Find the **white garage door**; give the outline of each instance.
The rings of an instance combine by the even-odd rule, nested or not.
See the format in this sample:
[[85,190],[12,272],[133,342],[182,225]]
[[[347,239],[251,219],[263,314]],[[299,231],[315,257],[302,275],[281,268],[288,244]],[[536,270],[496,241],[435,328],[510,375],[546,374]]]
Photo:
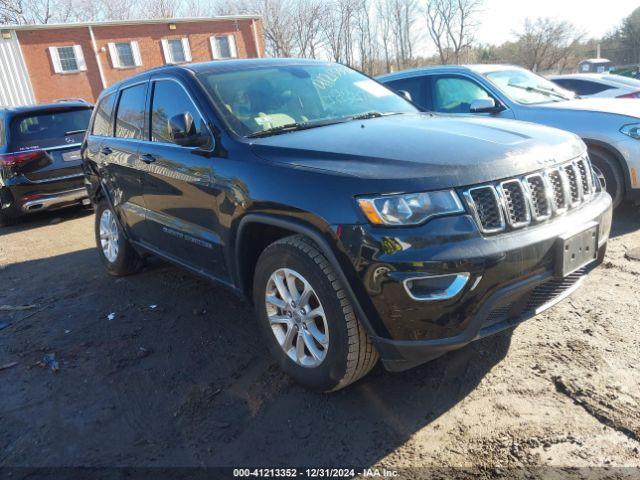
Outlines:
[[32,88],[16,35],[15,31],[6,31],[5,29],[0,37],[0,107],[25,105],[34,104],[35,100]]

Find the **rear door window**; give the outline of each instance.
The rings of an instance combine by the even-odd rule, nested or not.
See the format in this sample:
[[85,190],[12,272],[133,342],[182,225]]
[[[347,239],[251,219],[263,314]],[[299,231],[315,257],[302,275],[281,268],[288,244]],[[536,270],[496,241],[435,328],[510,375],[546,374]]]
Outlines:
[[144,128],[144,115],[147,87],[146,83],[123,89],[121,93],[116,115],[116,121],[115,136],[119,138],[136,139],[142,139]]
[[103,136],[109,136],[113,135],[113,129],[111,125],[111,117],[115,102],[116,94],[111,94],[104,97],[97,106],[92,129],[92,135]]
[[420,77],[411,77],[413,78],[408,78],[391,81],[386,84],[396,92],[405,91],[409,93],[413,102],[425,108],[428,108],[426,96],[426,90],[425,85],[429,82],[428,78]]
[[91,117],[91,108],[70,110],[56,110],[44,113],[36,113],[18,116],[12,121],[10,131],[10,144],[12,151],[18,151],[39,148],[49,148],[57,146],[63,146],[82,142],[83,138]]

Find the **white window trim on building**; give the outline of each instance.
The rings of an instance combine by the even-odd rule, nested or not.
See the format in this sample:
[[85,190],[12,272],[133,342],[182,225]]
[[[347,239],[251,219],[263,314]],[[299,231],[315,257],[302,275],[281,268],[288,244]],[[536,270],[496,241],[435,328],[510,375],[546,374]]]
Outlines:
[[[119,69],[123,69],[139,67],[143,65],[140,52],[139,43],[135,41],[123,42],[110,42],[107,44],[111,61],[113,68]],[[119,54],[117,48],[117,43],[129,43],[133,54],[134,65],[122,65]]]
[[[167,64],[171,64],[191,62],[192,58],[188,37],[185,37],[180,39],[162,39],[161,41],[165,62]],[[169,46],[169,40],[181,40],[185,59],[184,62],[177,62],[173,60],[171,50]]]
[[[230,34],[226,35],[215,35],[210,37],[210,42],[212,53],[212,57],[214,60],[230,58],[237,58],[237,50],[235,38],[235,34]],[[228,38],[229,48],[231,56],[227,57],[223,57],[219,51],[216,39],[220,37],[224,37]]]
[[[70,74],[85,71],[87,70],[87,68],[81,45],[62,45],[58,46],[50,46],[49,51],[52,63],[54,68],[54,72],[58,74]],[[59,54],[59,48],[69,48],[69,46],[73,48],[75,60],[78,68],[74,70],[63,70],[63,69]]]

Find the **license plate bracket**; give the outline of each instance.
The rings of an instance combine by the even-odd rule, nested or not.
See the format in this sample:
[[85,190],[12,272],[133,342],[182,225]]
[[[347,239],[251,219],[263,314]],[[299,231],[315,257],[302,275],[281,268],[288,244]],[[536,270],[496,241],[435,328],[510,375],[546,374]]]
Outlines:
[[577,270],[596,260],[597,256],[597,250],[599,231],[597,222],[592,222],[587,228],[577,233],[566,234],[558,238],[557,243],[556,270],[556,276],[565,277]]

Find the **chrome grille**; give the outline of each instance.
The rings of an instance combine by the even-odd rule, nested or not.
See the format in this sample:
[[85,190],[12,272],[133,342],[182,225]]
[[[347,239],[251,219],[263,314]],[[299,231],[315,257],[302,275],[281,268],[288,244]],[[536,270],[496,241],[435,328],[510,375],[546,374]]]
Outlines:
[[531,198],[532,216],[534,220],[539,221],[545,220],[551,216],[552,202],[547,188],[546,188],[544,179],[541,174],[534,174],[528,176],[526,179],[530,197]]
[[520,180],[515,179],[500,183],[500,190],[504,204],[507,221],[512,228],[519,228],[528,225],[531,219],[524,188]]
[[566,187],[562,177],[561,171],[559,169],[555,169],[548,172],[548,178],[551,185],[555,212],[561,212],[566,210],[567,208]]
[[541,222],[578,206],[588,199],[593,192],[592,175],[588,158],[584,157],[574,161],[520,178],[509,179],[495,184],[473,187],[463,192],[465,198],[480,228],[483,233],[495,233],[510,229],[522,228],[533,222]]
[[565,166],[564,165],[563,169],[566,175],[568,181],[569,187],[569,200],[572,207],[580,203],[582,195],[582,189],[581,182],[576,171],[576,168],[573,164],[569,164]]
[[576,164],[580,177],[584,195],[592,194],[592,188],[591,175],[587,159],[581,158]]
[[484,233],[491,233],[504,230],[505,225],[503,213],[497,193],[493,186],[484,186],[470,189],[465,194],[467,201],[472,207],[475,213],[481,228]]

